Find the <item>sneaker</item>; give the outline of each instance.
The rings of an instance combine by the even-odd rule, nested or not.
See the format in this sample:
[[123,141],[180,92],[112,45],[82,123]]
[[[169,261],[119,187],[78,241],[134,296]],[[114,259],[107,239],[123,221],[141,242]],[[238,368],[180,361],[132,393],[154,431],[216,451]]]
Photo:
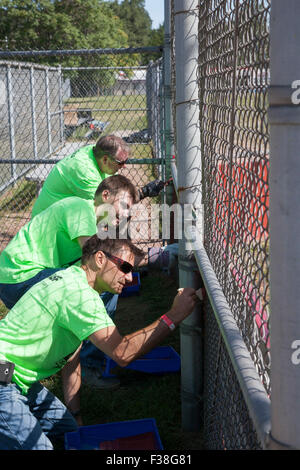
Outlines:
[[82,369],[82,382],[86,385],[102,390],[113,390],[119,388],[120,384],[120,380],[116,377],[102,377],[97,369],[89,368],[86,367]]

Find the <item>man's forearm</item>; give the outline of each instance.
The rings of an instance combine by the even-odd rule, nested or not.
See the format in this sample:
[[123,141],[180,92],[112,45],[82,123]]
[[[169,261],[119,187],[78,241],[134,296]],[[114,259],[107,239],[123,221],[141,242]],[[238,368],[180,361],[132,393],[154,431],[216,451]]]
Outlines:
[[123,336],[119,332],[116,326],[110,326],[101,329],[93,333],[89,338],[92,343],[115,361],[120,367],[125,367],[131,362],[150,351],[165,339],[172,330],[176,326],[188,316],[193,310],[197,297],[194,289],[190,288],[180,288],[175,298],[171,308],[168,312],[151,324],[133,333]]
[[135,360],[139,357],[145,354],[155,347],[160,343],[169,335],[171,330],[169,328],[160,318],[150,325],[136,332],[126,335],[115,349],[114,354],[117,356],[119,365],[125,367],[131,362]]
[[68,409],[72,412],[77,412],[80,408],[80,398],[81,376],[81,367],[79,359],[79,351],[78,350],[74,356],[71,359],[64,367],[61,372],[64,398],[65,403]]

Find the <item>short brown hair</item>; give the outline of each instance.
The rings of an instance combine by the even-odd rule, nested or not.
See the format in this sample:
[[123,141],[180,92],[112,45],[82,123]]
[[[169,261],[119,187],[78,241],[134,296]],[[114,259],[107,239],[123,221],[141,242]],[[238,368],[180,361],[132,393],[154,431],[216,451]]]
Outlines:
[[129,156],[130,152],[130,146],[121,138],[117,136],[113,135],[109,135],[101,137],[93,148],[94,155],[97,160],[106,154],[114,158],[117,154],[120,148],[124,152],[126,152]]
[[92,255],[99,251],[105,251],[113,255],[118,252],[125,248],[129,249],[133,255],[137,258],[141,258],[145,256],[145,253],[130,241],[126,239],[109,239],[111,238],[104,239],[100,239],[96,234],[88,239],[85,243],[82,248],[82,256],[81,261],[84,265]]
[[104,179],[100,184],[97,189],[95,193],[95,197],[99,196],[104,190],[108,190],[112,195],[116,195],[120,190],[128,191],[133,200],[133,203],[136,203],[138,200],[137,192],[136,188],[129,179],[122,175],[113,175]]

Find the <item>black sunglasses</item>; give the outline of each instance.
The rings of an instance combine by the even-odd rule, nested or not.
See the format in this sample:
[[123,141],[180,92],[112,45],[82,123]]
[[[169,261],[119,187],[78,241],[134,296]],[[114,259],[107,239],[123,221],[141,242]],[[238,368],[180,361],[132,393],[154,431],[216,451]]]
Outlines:
[[127,157],[125,160],[119,160],[115,157],[111,155],[109,155],[110,159],[114,161],[114,162],[118,164],[118,166],[123,166],[127,163],[128,159]]
[[115,158],[113,158],[113,161],[119,165],[117,166],[123,166],[127,163],[128,159],[124,160],[125,161],[120,161]]
[[106,256],[108,258],[115,264],[116,264],[119,269],[125,274],[131,273],[134,267],[128,262],[107,252],[103,250],[101,250]]

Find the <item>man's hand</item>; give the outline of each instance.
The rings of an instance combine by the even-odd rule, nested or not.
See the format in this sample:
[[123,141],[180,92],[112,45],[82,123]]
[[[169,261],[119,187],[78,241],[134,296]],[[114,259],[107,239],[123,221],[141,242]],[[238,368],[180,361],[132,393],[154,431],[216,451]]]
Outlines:
[[152,181],[139,190],[140,197],[140,201],[141,200],[147,197],[153,197],[158,196],[160,192],[164,187],[167,184],[159,179]]
[[187,316],[191,314],[194,309],[197,299],[196,290],[192,288],[182,288],[178,289],[178,293],[175,297],[171,308],[168,313],[168,316],[172,319],[175,324],[177,324],[184,320]]

